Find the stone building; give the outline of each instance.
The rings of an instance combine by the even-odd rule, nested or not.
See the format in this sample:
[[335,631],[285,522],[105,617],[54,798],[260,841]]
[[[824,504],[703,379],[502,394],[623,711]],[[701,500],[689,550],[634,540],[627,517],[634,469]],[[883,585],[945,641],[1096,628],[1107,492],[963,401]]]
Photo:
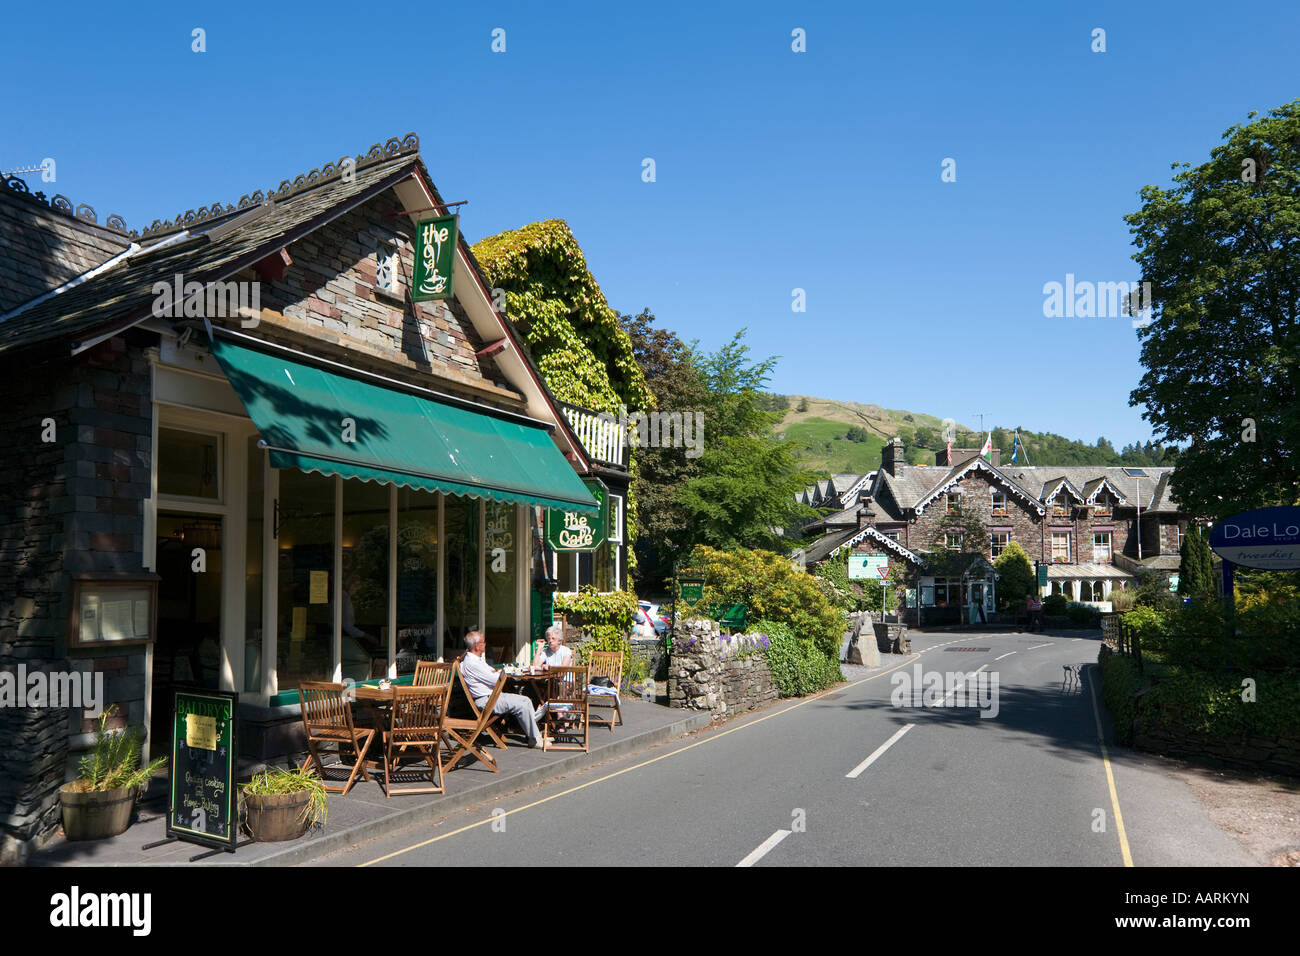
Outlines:
[[[543,565],[540,525],[544,509],[590,512],[596,504],[580,477],[598,468],[543,381],[462,239],[437,251],[451,285],[448,298],[417,297],[417,225],[447,213],[411,134],[258,192],[130,232],[116,215],[101,224],[92,208],[36,193],[14,177],[0,187],[0,398],[5,455],[0,462],[0,671],[104,674],[106,705],[147,734],[147,751],[167,752],[172,688],[187,683],[239,693],[241,757],[264,761],[298,749],[297,684],[304,680],[402,676],[422,657],[455,653],[466,630],[480,628],[498,658],[526,653]],[[17,860],[58,826],[57,791],[92,738],[87,707],[73,704],[0,709],[0,854]]]
[[815,539],[802,555],[805,564],[814,564],[846,549],[893,552],[915,569],[922,608],[977,604],[993,611],[996,587],[926,576],[924,554],[932,548],[939,518],[957,502],[982,518],[989,535],[988,562],[994,561],[1012,540],[1047,572],[1042,594],[1062,594],[1071,600],[1106,607],[1112,589],[1132,586],[1140,569],[1176,572],[1187,518],[1168,494],[1172,467],[1050,466],[1001,465],[997,448],[988,462],[973,448],[938,452],[936,465],[907,465],[901,440],[893,439],[883,447],[881,468],[867,476],[833,476],[823,491],[811,487],[802,494],[833,510],[803,530]]

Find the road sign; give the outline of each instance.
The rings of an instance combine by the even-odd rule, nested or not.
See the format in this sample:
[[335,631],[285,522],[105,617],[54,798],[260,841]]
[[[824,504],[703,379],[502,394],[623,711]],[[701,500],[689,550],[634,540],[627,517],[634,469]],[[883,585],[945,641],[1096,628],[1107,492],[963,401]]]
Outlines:
[[848,578],[852,580],[859,579],[874,579],[879,572],[875,569],[882,567],[888,568],[889,556],[885,553],[851,553],[849,557],[848,570]]
[[890,570],[889,566],[885,565],[877,568],[877,571],[881,579],[887,578]]

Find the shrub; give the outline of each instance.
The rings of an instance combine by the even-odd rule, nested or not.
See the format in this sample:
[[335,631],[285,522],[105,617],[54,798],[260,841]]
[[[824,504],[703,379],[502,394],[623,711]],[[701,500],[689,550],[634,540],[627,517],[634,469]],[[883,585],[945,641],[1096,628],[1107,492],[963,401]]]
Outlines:
[[774,683],[781,697],[799,697],[824,690],[844,680],[838,662],[810,642],[796,638],[788,625],[776,621],[762,620],[755,624],[754,631],[768,637],[767,659]]
[[1023,605],[1025,599],[1036,587],[1035,571],[1025,550],[1017,543],[1012,540],[994,562],[995,569],[999,575],[996,591],[999,605],[1002,610]]
[[592,635],[592,640],[582,645],[578,650],[579,663],[585,663],[592,651],[623,651],[623,675],[628,678],[634,666],[630,638],[638,605],[635,594],[628,591],[599,593],[589,585],[577,594],[556,595],[554,606],[556,615],[562,614]]
[[742,603],[746,606],[748,620],[763,620],[787,625],[793,635],[816,645],[826,657],[836,661],[847,622],[846,613],[831,602],[813,576],[795,568],[787,557],[761,550],[740,550],[724,552],[700,544],[691,553],[691,568],[705,577],[704,599],[697,611],[702,612],[713,605]]
[[1252,737],[1300,737],[1300,671],[1294,670],[1256,677],[1254,701],[1243,700],[1242,675],[1210,672],[1187,668],[1162,681],[1142,697],[1138,711],[1138,728],[1147,731],[1188,731],[1214,738],[1237,740]]
[[1112,589],[1110,596],[1113,612],[1120,613],[1126,612],[1134,608],[1136,604],[1136,596],[1132,591],[1125,589]]
[[1141,646],[1145,648],[1157,648],[1167,632],[1167,622],[1163,613],[1148,606],[1139,606],[1122,615],[1122,621],[1138,639]]
[[1063,594],[1054,594],[1043,600],[1043,612],[1044,616],[1062,617],[1066,616],[1070,604]]
[[1102,684],[1102,698],[1111,715],[1117,742],[1124,745],[1131,745],[1134,726],[1137,715],[1137,701],[1135,696],[1142,685],[1142,680],[1138,672],[1136,664],[1130,657],[1112,652],[1109,646],[1102,644],[1098,659]]
[[1093,628],[1100,626],[1101,614],[1099,610],[1088,605],[1077,603],[1070,603],[1067,608],[1066,615],[1070,622],[1077,626]]

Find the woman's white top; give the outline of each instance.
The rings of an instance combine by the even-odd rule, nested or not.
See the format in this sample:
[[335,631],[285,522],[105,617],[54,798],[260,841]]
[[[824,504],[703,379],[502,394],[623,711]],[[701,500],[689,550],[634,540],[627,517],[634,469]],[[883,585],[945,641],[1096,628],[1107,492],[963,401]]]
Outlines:
[[549,646],[544,646],[541,650],[541,657],[544,663],[548,666],[571,666],[573,657],[572,651],[564,645],[560,645],[555,652],[551,652]]

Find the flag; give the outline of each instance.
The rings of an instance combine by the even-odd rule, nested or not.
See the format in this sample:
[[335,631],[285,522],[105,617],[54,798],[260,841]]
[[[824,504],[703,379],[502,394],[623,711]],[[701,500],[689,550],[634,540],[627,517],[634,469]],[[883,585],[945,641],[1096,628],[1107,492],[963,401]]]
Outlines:
[[1017,462],[1020,446],[1018,431],[1016,431],[1013,442],[1013,452],[1009,462],[1013,464]]
[[992,457],[991,431],[990,431],[982,448],[981,447],[980,456],[991,463]]

